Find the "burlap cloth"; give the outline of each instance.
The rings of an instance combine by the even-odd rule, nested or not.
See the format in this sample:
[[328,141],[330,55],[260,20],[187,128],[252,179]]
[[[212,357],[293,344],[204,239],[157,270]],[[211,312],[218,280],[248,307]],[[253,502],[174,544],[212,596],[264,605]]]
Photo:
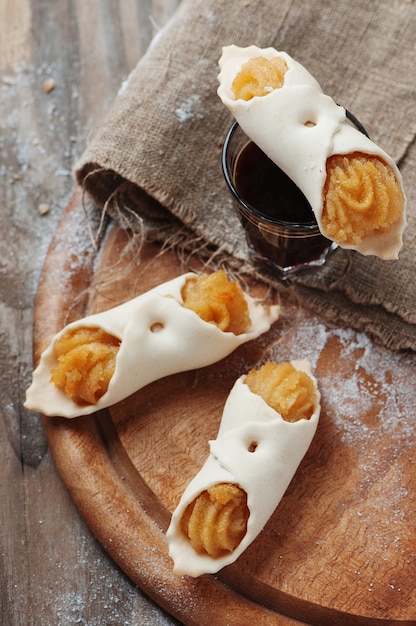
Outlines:
[[356,115],[366,128],[372,139],[390,153],[401,169],[408,198],[408,227],[399,261],[384,261],[349,251],[338,250],[321,272],[282,283],[266,276],[280,291],[296,295],[305,306],[312,307],[324,320],[367,332],[377,341],[394,350],[416,353],[416,243],[415,239],[416,161],[416,3],[412,0],[325,0],[318,2],[295,0],[183,0],[171,21],[156,38],[120,91],[106,119],[96,128],[76,169],[77,180],[101,208],[105,207],[122,225],[139,223],[136,214],[144,216],[149,232],[156,238],[178,237],[186,247],[202,255],[212,255],[234,269],[257,273],[248,261],[244,233],[234,212],[223,179],[220,162],[221,146],[232,119],[216,94],[218,66],[222,46],[227,44],[269,46],[286,51],[303,64],[317,79],[325,92]]

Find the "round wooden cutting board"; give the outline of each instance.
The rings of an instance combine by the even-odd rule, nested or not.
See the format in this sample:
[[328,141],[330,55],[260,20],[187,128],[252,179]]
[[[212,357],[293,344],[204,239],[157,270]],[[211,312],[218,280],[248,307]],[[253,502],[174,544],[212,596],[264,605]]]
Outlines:
[[[78,509],[101,544],[132,580],[160,605],[186,625],[275,626],[301,623],[322,625],[363,624],[414,624],[416,619],[416,556],[415,475],[416,443],[414,417],[416,412],[415,363],[372,346],[367,336],[346,329],[325,327],[312,313],[283,300],[281,317],[267,334],[243,346],[215,366],[168,377],[146,387],[107,411],[71,420],[43,417],[43,422],[56,465]],[[196,579],[174,576],[165,538],[169,518],[185,486],[202,465],[208,453],[208,440],[215,438],[225,400],[236,378],[269,357],[281,361],[293,358],[310,358],[322,392],[322,413],[316,436],[281,502],[265,529],[239,560],[216,575]],[[36,360],[51,339],[68,321],[115,305],[194,267],[171,252],[160,253],[158,245],[145,244],[139,260],[126,234],[113,224],[107,226],[93,246],[90,235],[98,225],[88,223],[79,191],[62,217],[46,259],[35,306],[34,351]],[[261,285],[244,284],[257,296],[265,293]]]

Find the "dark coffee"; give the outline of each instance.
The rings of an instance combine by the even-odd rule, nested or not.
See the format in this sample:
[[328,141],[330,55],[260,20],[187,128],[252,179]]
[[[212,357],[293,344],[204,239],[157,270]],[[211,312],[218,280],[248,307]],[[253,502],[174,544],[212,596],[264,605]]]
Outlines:
[[290,222],[306,224],[316,223],[311,207],[305,196],[289,177],[253,142],[249,141],[243,148],[237,158],[234,173],[234,183],[237,190],[244,201],[265,217]]
[[[309,265],[320,264],[332,243],[320,233],[310,205],[302,192],[288,176],[260,150],[254,142],[250,141],[241,150],[235,162],[233,177],[234,186],[247,208],[240,205],[239,210],[240,219],[245,230],[247,241],[254,259],[282,268],[289,273],[291,269]],[[277,220],[283,224],[272,223],[268,220]]]

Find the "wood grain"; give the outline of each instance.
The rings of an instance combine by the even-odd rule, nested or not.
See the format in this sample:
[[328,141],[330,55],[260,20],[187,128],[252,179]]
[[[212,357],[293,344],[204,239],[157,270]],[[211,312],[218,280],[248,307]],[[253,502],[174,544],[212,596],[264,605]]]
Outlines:
[[[57,466],[72,498],[97,538],[126,574],[157,602],[184,624],[290,624],[296,620],[310,624],[412,624],[416,615],[414,591],[416,525],[413,520],[414,466],[414,441],[407,438],[411,425],[406,414],[415,403],[395,381],[414,374],[414,364],[377,350],[363,336],[323,328],[311,314],[285,302],[281,319],[266,336],[243,346],[219,364],[157,381],[100,415],[72,420],[44,418],[44,425]],[[171,513],[188,481],[196,473],[207,455],[207,441],[215,436],[225,398],[235,378],[267,357],[304,356],[305,344],[310,353],[316,352],[316,371],[323,395],[321,420],[316,437],[282,501],[263,532],[237,562],[213,577],[207,575],[196,580],[174,577],[164,535]],[[115,226],[104,240],[90,276],[91,296],[84,311],[105,309],[188,269],[172,252],[158,254],[159,248],[147,244],[139,258],[121,254],[129,239]],[[77,297],[86,281],[85,265],[68,274],[61,245],[52,247],[41,280],[36,309],[36,355],[67,316],[70,293]],[[81,212],[79,198],[71,205],[57,231],[56,239],[64,242]],[[85,242],[72,238],[71,252],[82,259]],[[395,394],[396,415],[390,415],[389,394]],[[65,275],[67,280],[57,284],[56,277]],[[51,308],[50,292],[56,294]],[[358,397],[349,396],[353,388]],[[321,333],[319,342],[313,332]]]
[[[106,553],[83,521],[62,483],[53,461],[39,416],[23,409],[23,402],[32,371],[32,337],[33,303],[43,262],[57,225],[74,191],[72,168],[83,150],[94,126],[101,122],[122,83],[134,67],[153,37],[175,10],[180,0],[90,0],[56,0],[49,2],[26,0],[0,0],[0,187],[2,202],[0,212],[0,412],[0,624],[10,626],[53,626],[78,623],[90,626],[129,626],[139,624],[168,625],[177,623],[139,590]],[[56,87],[47,93],[43,83],[52,78]]]

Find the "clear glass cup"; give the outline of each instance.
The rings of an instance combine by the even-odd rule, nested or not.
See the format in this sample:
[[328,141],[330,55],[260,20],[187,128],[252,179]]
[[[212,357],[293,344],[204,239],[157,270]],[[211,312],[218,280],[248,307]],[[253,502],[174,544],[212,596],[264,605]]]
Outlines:
[[[222,152],[222,166],[225,179],[233,199],[233,203],[245,231],[250,257],[254,262],[267,265],[283,279],[300,272],[315,270],[324,264],[329,254],[337,248],[336,244],[324,237],[320,231],[312,210],[306,199],[292,180],[288,177],[274,164],[269,163],[276,171],[279,181],[279,188],[274,196],[272,191],[267,197],[261,198],[263,192],[260,169],[259,174],[258,192],[251,204],[239,181],[239,161],[244,150],[251,141],[235,121],[227,133]],[[303,208],[295,215],[301,204]],[[267,158],[262,152],[261,157]]]

